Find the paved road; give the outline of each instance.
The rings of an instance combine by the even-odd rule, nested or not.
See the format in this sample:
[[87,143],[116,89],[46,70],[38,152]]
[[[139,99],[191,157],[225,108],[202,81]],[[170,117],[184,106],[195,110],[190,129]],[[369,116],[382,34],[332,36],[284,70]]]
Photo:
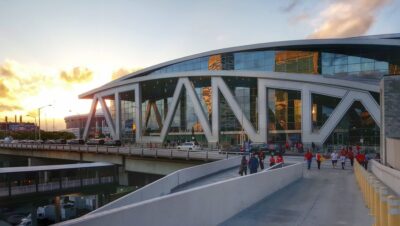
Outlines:
[[368,214],[368,209],[365,207],[353,174],[353,170],[348,167],[344,170],[337,168],[333,170],[327,161],[320,171],[314,167],[309,171],[305,169],[304,178],[281,190],[271,196],[264,199],[224,222],[220,225],[226,226],[239,225],[250,225],[254,226],[263,225],[291,226],[295,225],[300,226],[323,226],[344,225],[359,226],[372,225],[373,220]]

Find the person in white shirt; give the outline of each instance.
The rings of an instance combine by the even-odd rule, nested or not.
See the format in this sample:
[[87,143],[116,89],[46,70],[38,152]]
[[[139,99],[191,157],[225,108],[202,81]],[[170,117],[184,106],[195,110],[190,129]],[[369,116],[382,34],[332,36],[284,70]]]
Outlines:
[[331,155],[332,164],[333,168],[335,168],[337,163],[338,157],[338,155],[335,150]]
[[346,157],[345,155],[340,155],[340,160],[343,171],[345,169],[345,165]]

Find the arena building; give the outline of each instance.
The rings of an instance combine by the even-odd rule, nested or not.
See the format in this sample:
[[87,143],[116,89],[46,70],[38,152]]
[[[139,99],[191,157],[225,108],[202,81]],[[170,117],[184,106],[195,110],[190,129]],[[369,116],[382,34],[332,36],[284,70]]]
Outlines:
[[361,144],[366,146],[379,147],[380,139],[380,94],[379,82],[383,76],[391,76],[400,74],[400,34],[393,34],[336,39],[301,40],[277,42],[249,45],[210,51],[166,62],[132,73],[80,95],[80,98],[93,99],[84,134],[85,139],[88,134],[90,122],[94,117],[97,105],[100,104],[112,137],[126,142],[147,143],[157,143],[193,140],[212,146],[218,144],[240,144],[247,140],[277,144],[287,143],[292,145],[297,143],[323,145]]

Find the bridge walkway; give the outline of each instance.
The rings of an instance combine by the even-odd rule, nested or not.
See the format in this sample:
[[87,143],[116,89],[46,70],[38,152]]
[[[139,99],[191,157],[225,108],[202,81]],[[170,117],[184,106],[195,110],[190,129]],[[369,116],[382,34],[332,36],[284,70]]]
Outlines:
[[[238,162],[238,165],[235,167],[204,177],[198,179],[184,184],[173,189],[171,193],[173,193],[205,185],[217,182],[240,176],[238,173],[239,169],[239,163],[241,162]],[[285,161],[291,161],[289,162],[298,161],[302,161],[303,157],[289,156],[285,156]],[[268,168],[268,159],[264,159],[265,168]],[[249,169],[247,173],[249,174]],[[257,170],[260,171],[260,168]]]
[[360,192],[356,184],[352,168],[348,164],[344,171],[340,168],[332,169],[327,160],[319,171],[315,165],[309,170],[305,169],[304,178],[251,206],[221,224],[221,226],[230,225],[250,225],[255,226],[259,225],[284,226],[294,225],[301,226],[312,226],[355,225],[363,226],[368,225],[372,225],[373,221],[372,217],[368,215],[368,210],[365,206]]

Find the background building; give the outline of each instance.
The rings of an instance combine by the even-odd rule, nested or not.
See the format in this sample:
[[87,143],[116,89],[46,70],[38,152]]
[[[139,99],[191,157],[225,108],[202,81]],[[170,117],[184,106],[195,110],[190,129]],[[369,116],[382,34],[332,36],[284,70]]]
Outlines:
[[[109,130],[105,121],[104,115],[101,113],[97,113],[94,118],[91,122],[89,126],[89,128],[87,136],[89,138],[110,137],[110,135]],[[81,138],[86,124],[87,122],[88,115],[86,114],[78,114],[80,115],[76,115],[68,116],[64,118],[66,125],[66,129],[68,132],[72,132],[77,138]]]
[[[195,139],[201,143],[212,145],[221,144],[237,144],[247,140],[254,142],[263,142],[294,145],[298,143],[323,145],[351,145],[360,144],[378,150],[380,143],[380,114],[379,81],[383,76],[400,74],[400,34],[395,34],[336,39],[302,40],[258,44],[211,51],[166,62],[125,76],[81,95],[80,98],[94,99],[88,119],[93,120],[97,104],[101,105],[112,138],[141,143],[156,143],[180,141]],[[90,135],[88,124],[83,137]]]

